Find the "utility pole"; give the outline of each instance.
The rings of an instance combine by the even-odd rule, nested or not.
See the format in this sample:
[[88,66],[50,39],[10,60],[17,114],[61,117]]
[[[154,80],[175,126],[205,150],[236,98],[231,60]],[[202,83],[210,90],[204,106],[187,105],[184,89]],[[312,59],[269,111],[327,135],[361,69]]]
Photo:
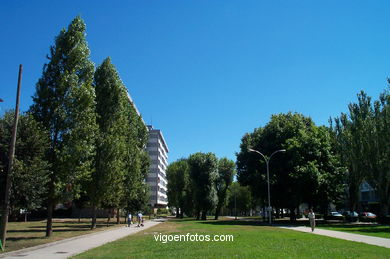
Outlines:
[[18,82],[17,89],[16,104],[14,122],[12,131],[12,135],[9,150],[9,155],[8,168],[6,178],[6,184],[2,214],[2,219],[0,231],[0,236],[3,250],[5,249],[5,245],[7,228],[9,209],[10,192],[11,182],[11,176],[12,172],[13,162],[15,151],[16,137],[18,120],[19,116],[19,109],[20,91],[22,75],[22,70],[23,68],[21,63],[19,69]]

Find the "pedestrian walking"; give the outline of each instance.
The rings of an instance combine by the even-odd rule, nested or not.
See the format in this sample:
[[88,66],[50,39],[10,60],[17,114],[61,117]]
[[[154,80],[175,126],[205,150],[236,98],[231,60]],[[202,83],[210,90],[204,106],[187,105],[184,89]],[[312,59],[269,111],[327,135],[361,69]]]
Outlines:
[[130,227],[132,222],[132,214],[130,213],[128,213],[127,220],[128,227]]
[[139,212],[137,216],[138,222],[138,227],[144,226],[143,225],[143,216],[141,212]]
[[315,214],[311,208],[308,215],[310,223],[310,227],[311,227],[313,233],[315,226]]

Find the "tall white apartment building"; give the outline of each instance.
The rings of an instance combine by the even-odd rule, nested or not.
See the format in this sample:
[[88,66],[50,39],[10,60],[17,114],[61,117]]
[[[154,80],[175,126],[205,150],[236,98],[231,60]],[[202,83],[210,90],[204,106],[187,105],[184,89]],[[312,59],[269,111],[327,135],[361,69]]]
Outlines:
[[166,208],[168,203],[167,194],[167,184],[166,171],[168,163],[168,155],[167,155],[169,151],[161,130],[155,129],[150,125],[148,125],[149,135],[147,146],[147,151],[150,157],[151,161],[150,171],[147,178],[147,182],[151,188],[150,193],[150,205],[154,208]]

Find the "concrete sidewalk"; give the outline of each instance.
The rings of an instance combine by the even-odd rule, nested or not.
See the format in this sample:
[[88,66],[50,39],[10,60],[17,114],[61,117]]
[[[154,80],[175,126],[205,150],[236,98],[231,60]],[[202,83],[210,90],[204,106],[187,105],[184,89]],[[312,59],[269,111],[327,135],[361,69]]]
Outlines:
[[23,257],[31,259],[61,259],[76,255],[91,249],[116,240],[154,226],[166,220],[152,220],[150,221],[145,221],[144,227],[136,227],[133,225],[129,228],[124,226],[111,230],[103,231],[67,239],[42,245],[2,254],[0,254],[0,258],[19,258]]
[[352,241],[359,242],[383,247],[390,248],[390,239],[388,238],[383,238],[364,235],[348,233],[346,232],[327,230],[323,229],[315,228],[314,232],[312,232],[310,227],[296,226],[280,226],[280,228],[288,229],[293,230],[310,233],[311,234],[315,234],[320,235],[337,238]]

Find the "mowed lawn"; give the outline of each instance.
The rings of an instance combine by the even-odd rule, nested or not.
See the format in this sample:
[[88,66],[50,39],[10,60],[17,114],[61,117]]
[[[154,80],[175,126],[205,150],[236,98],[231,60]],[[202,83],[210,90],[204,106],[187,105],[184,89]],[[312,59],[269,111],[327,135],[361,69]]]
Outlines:
[[390,241],[390,226],[388,225],[365,224],[339,224],[341,225],[333,224],[330,224],[326,225],[319,225],[318,227],[323,229],[339,231],[347,232],[357,234],[366,235],[385,238],[389,238],[389,243]]
[[[7,231],[6,252],[8,252],[24,248],[52,242],[72,237],[107,229],[106,219],[98,219],[97,224],[97,230],[90,230],[91,223],[91,219],[82,219],[79,223],[77,219],[53,219],[53,235],[49,238],[45,238],[46,221],[16,222],[9,222],[7,226]],[[116,219],[112,219],[108,227],[114,227],[119,226],[113,223]],[[0,248],[0,255],[2,253]]]
[[[255,222],[226,220],[215,221],[171,220],[136,234],[88,251],[75,257],[76,258],[192,258],[307,258],[390,258],[390,249],[386,248],[321,236],[313,234],[265,226]],[[164,243],[155,240],[154,235],[175,234],[188,234],[218,235],[234,235],[234,241],[230,242],[170,242]]]

